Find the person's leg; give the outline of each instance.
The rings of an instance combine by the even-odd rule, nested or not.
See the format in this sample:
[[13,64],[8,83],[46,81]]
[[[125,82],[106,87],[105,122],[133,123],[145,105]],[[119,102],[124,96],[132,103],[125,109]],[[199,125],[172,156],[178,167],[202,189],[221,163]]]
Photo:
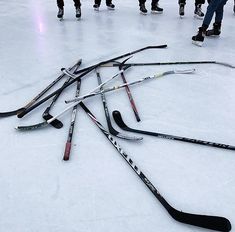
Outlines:
[[76,9],[76,18],[80,19],[81,17],[81,4],[80,0],[74,0],[74,5]]
[[151,9],[152,13],[162,13],[163,12],[163,8],[159,7],[159,3],[158,5],[159,0],[152,0],[151,5]]
[[217,9],[218,5],[219,5],[221,0],[211,0],[207,8],[207,10],[203,21],[203,25],[208,27],[210,24],[214,14]]
[[210,0],[210,2],[207,8],[207,9],[203,22],[202,26],[200,27],[199,28],[197,35],[196,35],[192,37],[192,41],[195,45],[202,46],[203,41],[206,34],[207,29],[210,24],[214,14],[217,9],[218,5],[220,4],[221,0]]
[[100,7],[101,1],[102,0],[95,0],[95,4],[99,5]]
[[64,6],[64,1],[62,0],[57,0],[57,4],[58,8],[62,9]]
[[74,4],[75,8],[80,8],[81,7],[81,3],[80,0],[74,0]]
[[58,10],[57,17],[61,19],[63,18],[64,12],[64,1],[62,0],[57,0],[57,5],[59,9]]
[[115,6],[112,2],[112,0],[106,0],[106,5],[109,10],[114,10],[115,8]]
[[209,30],[206,31],[206,36],[216,36],[220,35],[221,31],[221,25],[223,17],[224,5],[226,4],[227,0],[221,0],[221,1],[217,8],[215,12],[215,22],[213,24],[213,28]]
[[186,0],[178,0],[179,8],[179,13],[180,17],[183,17],[185,13],[184,10],[184,8],[186,4]]
[[147,14],[147,10],[145,6],[145,4],[146,0],[139,0],[139,8],[140,6],[139,10],[140,8],[140,13],[145,14]]
[[194,13],[196,18],[202,19],[204,16],[204,14],[201,9],[202,4],[206,3],[205,2],[205,0],[195,0],[195,8]]
[[99,7],[101,3],[101,0],[95,0],[94,5],[93,6],[94,10],[99,11]]
[[215,23],[221,23],[223,18],[224,6],[227,2],[227,0],[221,0],[221,2],[218,6],[216,10],[215,19]]
[[186,4],[186,0],[178,0],[178,4],[181,5],[179,4],[184,4],[185,5]]

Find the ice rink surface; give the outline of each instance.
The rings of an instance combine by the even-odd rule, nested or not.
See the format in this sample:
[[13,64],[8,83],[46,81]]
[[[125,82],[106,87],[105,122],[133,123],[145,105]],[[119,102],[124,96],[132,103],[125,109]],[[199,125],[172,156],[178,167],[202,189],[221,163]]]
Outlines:
[[[79,107],[74,134],[70,160],[66,162],[62,160],[70,122],[71,110],[59,118],[65,125],[59,130],[49,127],[38,130],[23,132],[16,131],[14,126],[35,124],[42,121],[42,112],[51,103],[48,101],[21,119],[14,117],[0,118],[0,232],[173,232],[198,232],[207,230],[177,222],[169,216],[167,212],[119,155],[106,138]],[[202,48],[192,45],[191,39],[202,22],[193,17],[194,3],[188,1],[184,19],[179,18],[177,1],[168,0],[160,1],[160,6],[164,8],[164,13],[160,15],[151,14],[143,15],[139,14],[138,3],[131,0],[115,0],[116,11],[108,11],[103,0],[99,13],[92,9],[93,1],[82,1],[82,17],[80,21],[76,21],[73,1],[66,0],[64,20],[60,21],[56,18],[57,10],[56,1],[14,0],[8,1],[0,0],[0,112],[17,109],[25,105],[51,82],[61,74],[60,68],[72,66],[78,59],[82,58],[81,68],[151,45],[167,44],[167,48],[147,50],[134,55],[128,62],[218,61],[235,65],[235,34],[233,9],[233,1],[229,1],[225,7],[222,32],[219,38],[206,38]],[[120,111],[125,121],[130,127],[226,144],[235,145],[235,82],[234,69],[215,64],[198,64],[196,65],[171,65],[132,67],[125,73],[127,81],[133,81],[148,76],[175,69],[196,69],[194,74],[182,75],[170,75],[134,86],[130,88],[142,122],[136,122],[125,90],[105,94],[110,113],[116,109]],[[222,216],[229,219],[235,229],[235,152],[227,150],[163,139],[143,135],[143,142],[131,142],[117,138],[118,142],[171,205],[184,212]],[[97,96],[83,101],[102,123],[107,128],[101,97]],[[50,113],[54,115],[66,108],[64,100],[74,98],[76,86],[73,85],[65,90]],[[97,86],[96,73],[92,72],[81,80],[81,94],[85,94]],[[117,68],[100,68],[102,80],[104,81],[118,72]],[[120,132],[128,134],[119,128],[111,117],[113,126]],[[109,86],[121,84],[121,79],[117,78]],[[62,80],[52,91],[63,85]],[[145,4],[150,12],[150,1]],[[207,4],[203,8],[204,12]]]

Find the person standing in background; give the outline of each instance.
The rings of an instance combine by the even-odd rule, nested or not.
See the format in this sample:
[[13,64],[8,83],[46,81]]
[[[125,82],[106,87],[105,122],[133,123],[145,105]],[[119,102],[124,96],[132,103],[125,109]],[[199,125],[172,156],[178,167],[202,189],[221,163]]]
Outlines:
[[[109,10],[114,10],[115,9],[115,5],[113,3],[112,5],[112,0],[106,0],[106,5]],[[94,10],[99,11],[100,3],[101,5],[101,0],[95,0],[95,2],[93,6]]]
[[[204,39],[205,36],[216,36],[220,35],[221,31],[221,26],[223,17],[224,5],[226,4],[227,0],[208,0],[209,5],[208,5],[206,13],[201,27],[200,26],[197,35],[193,36],[192,39],[192,43],[199,46],[202,46]],[[215,21],[213,24],[213,28],[209,30],[206,29],[209,27],[214,14],[215,12]]]
[[[159,0],[152,0],[151,5],[151,12],[154,13],[162,13],[163,11],[163,9],[159,7],[159,3],[158,5]],[[139,0],[140,13],[144,14],[148,14],[146,13],[148,12],[145,6],[145,4],[146,0]]]
[[[57,17],[61,19],[63,18],[64,12],[64,1],[62,0],[57,0],[57,5],[59,9],[58,12]],[[76,18],[80,19],[81,17],[81,5],[80,0],[74,0],[74,4],[76,11]]]
[[[204,14],[201,9],[202,4],[206,3],[205,2],[205,0],[195,0],[195,6],[194,15],[196,18],[203,19],[204,15]],[[179,8],[179,13],[180,17],[183,17],[185,13],[184,9],[186,4],[186,0],[178,0]]]

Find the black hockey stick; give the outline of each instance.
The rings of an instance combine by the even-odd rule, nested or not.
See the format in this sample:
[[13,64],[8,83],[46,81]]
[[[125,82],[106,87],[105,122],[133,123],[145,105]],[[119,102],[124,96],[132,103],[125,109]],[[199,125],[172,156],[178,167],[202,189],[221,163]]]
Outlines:
[[[64,161],[68,161],[70,157],[71,147],[73,135],[75,123],[76,118],[77,110],[78,105],[77,105],[75,106],[74,106],[72,111],[71,120],[70,124],[69,131],[66,144],[65,147],[65,149],[63,159]],[[79,80],[78,82],[77,80],[77,84],[76,95],[74,96],[78,97],[79,95],[81,84],[81,80]]]
[[[101,96],[102,101],[104,110],[107,123],[109,131],[111,134],[120,138],[130,140],[141,140],[144,138],[140,137],[136,137],[123,134],[114,129],[111,122],[109,111],[107,104],[106,98],[104,93],[102,93]],[[102,82],[98,68],[95,69],[98,82],[99,86],[100,84],[101,86]],[[101,92],[103,89],[103,87],[101,87],[100,90]],[[122,71],[121,74],[123,73]]]
[[172,135],[147,131],[135,129],[128,127],[123,120],[120,112],[116,110],[112,113],[115,121],[120,128],[126,131],[134,132],[135,133],[144,134],[157,137],[160,138],[172,140],[175,140],[185,142],[197,144],[214,147],[231,150],[235,150],[235,146],[224,144],[206,141],[202,140],[194,139]]
[[[235,68],[235,66],[231,64],[225,62],[211,61],[177,61],[173,62],[161,62],[143,63],[127,63],[124,65],[137,66],[144,66],[161,65],[175,65],[192,64],[215,64],[220,65],[231,68]],[[112,62],[101,65],[101,67],[116,67],[120,65],[120,62],[115,61],[113,62]]]
[[[137,121],[139,122],[140,120],[139,113],[138,113],[136,105],[130,90],[129,86],[128,85],[126,87],[125,86],[126,92],[128,96],[131,106]],[[121,73],[121,78],[122,76],[123,83],[127,83],[124,73]],[[119,67],[119,71],[120,70],[124,67],[122,66],[126,64],[122,62],[118,67]]]
[[96,125],[116,149],[119,153],[131,167],[143,182],[159,201],[161,204],[176,221],[183,223],[200,227],[220,231],[227,232],[231,230],[231,225],[229,220],[223,217],[216,216],[202,215],[186,213],[178,210],[172,207],[163,197],[150,181],[137,166],[134,162],[132,158],[130,158],[120,146],[109,133],[105,129],[102,125],[90,111],[81,101],[79,104]]
[[86,75],[97,67],[106,63],[108,63],[114,61],[118,59],[124,58],[126,57],[142,51],[145,50],[150,49],[161,48],[165,48],[168,46],[166,45],[159,45],[155,46],[148,46],[122,55],[116,57],[105,61],[100,62],[96,64],[83,69],[77,71],[75,74],[81,74],[75,78],[71,81],[65,86],[58,89],[52,93],[47,96],[46,97],[30,107],[29,107],[22,112],[20,112],[16,115],[20,118],[21,118],[25,115],[30,112],[37,107],[52,97],[56,94],[69,86]]
[[[36,96],[27,104],[23,107],[20,108],[16,110],[5,112],[0,112],[0,117],[4,117],[13,116],[21,113],[29,107],[31,106],[39,99],[49,90],[58,82],[66,75],[62,74],[60,76],[51,83],[43,90]],[[77,66],[80,61],[80,59],[76,64],[69,68],[69,70],[71,70]]]
[[[50,104],[43,113],[42,115],[43,119],[47,121],[48,120],[54,117],[50,114],[51,107],[52,108],[55,104],[56,102],[60,95],[61,95],[62,91],[60,92],[58,92],[53,98],[51,103]],[[62,128],[63,127],[63,123],[57,119],[56,119],[50,123],[52,126],[58,129]],[[69,70],[73,72],[77,71],[77,70],[80,66],[82,62],[82,60],[80,59],[75,68],[75,70],[71,70],[73,69]],[[66,85],[66,84],[73,78],[69,77],[62,86],[62,87]],[[64,71],[63,67],[62,70],[63,71]],[[65,73],[64,73],[65,75],[67,74]]]

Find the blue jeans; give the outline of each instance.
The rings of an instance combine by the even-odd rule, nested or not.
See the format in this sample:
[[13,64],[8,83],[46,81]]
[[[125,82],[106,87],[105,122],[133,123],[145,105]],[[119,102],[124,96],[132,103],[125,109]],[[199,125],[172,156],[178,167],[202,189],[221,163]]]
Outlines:
[[207,10],[203,21],[203,25],[207,26],[207,28],[210,24],[214,14],[215,12],[215,22],[220,24],[223,18],[223,13],[225,3],[226,5],[227,0],[211,0],[207,8]]

